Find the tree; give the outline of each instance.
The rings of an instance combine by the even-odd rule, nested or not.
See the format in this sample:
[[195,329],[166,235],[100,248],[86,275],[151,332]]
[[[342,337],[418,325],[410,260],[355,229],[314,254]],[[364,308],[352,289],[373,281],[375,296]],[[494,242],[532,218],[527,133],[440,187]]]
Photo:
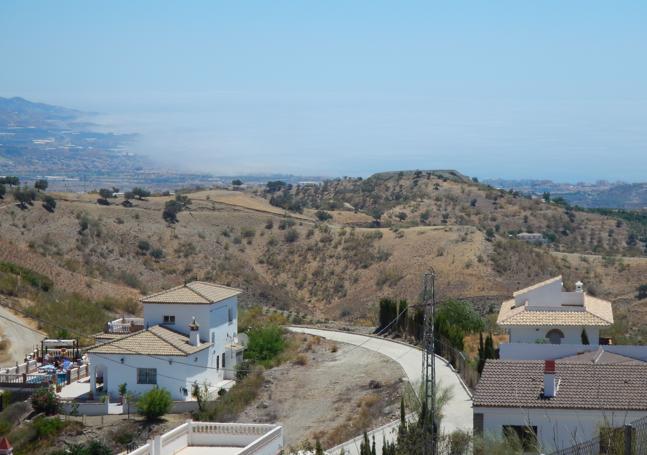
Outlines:
[[546,202],[550,202],[551,198],[550,192],[544,192],[542,196],[544,201]]
[[105,188],[101,188],[99,191],[100,198],[97,199],[97,203],[101,205],[110,205],[110,203],[108,199],[113,197],[113,192],[109,189]]
[[103,188],[102,187],[99,191],[100,198],[101,197],[105,199],[112,198],[114,193],[113,192],[111,189]]
[[299,236],[299,234],[297,230],[293,228],[291,228],[285,231],[285,241],[288,243],[292,243],[298,240]]
[[589,340],[588,335],[585,328],[583,328],[581,334],[581,341],[583,345],[588,345],[590,344]]
[[137,247],[140,252],[145,253],[150,250],[151,247],[149,242],[146,240],[143,239],[138,241]]
[[7,176],[0,178],[0,184],[6,184],[13,187],[14,186],[18,186],[20,183],[20,179],[16,176]]
[[236,188],[237,188],[243,185],[243,182],[239,179],[235,179],[230,183]]
[[637,298],[640,299],[642,299],[647,298],[647,284],[643,284],[639,286],[637,290],[638,290]]
[[315,448],[315,455],[324,455],[325,453],[319,439],[316,439]]
[[182,205],[175,200],[170,200],[165,203],[165,207],[162,214],[163,219],[170,224],[178,222],[177,215],[182,209]]
[[51,196],[50,195],[46,195],[43,199],[43,203],[42,205],[46,210],[50,212],[54,212],[55,209],[57,204],[55,199]]
[[36,198],[36,193],[34,190],[27,187],[23,187],[22,189],[16,188],[14,191],[14,197],[19,204],[22,209],[26,208],[28,203],[30,206]]
[[284,350],[286,345],[283,329],[279,326],[275,325],[265,325],[267,326],[255,327],[248,331],[249,340],[245,355],[247,359],[259,362],[266,362],[270,361]]
[[0,199],[3,199],[6,193],[6,188],[4,184],[0,183]]
[[279,191],[287,187],[287,185],[284,181],[280,181],[276,180],[278,181],[268,181],[266,185],[266,191],[269,193],[274,193]]
[[396,214],[396,217],[401,221],[403,221],[407,219],[407,213],[401,211]]
[[322,210],[317,210],[315,213],[315,215],[319,221],[325,222],[326,221],[332,219],[332,215],[326,211]]
[[123,383],[118,385],[118,392],[122,401],[122,405],[124,400],[128,392],[127,387],[127,383]]
[[47,415],[54,415],[59,413],[61,405],[59,400],[55,392],[49,388],[42,387],[38,389],[32,394],[31,403],[34,410],[39,413],[44,413]]
[[45,179],[39,179],[34,183],[34,187],[39,191],[45,191],[48,187],[48,181]]
[[172,399],[170,394],[166,389],[155,387],[154,388],[143,394],[138,401],[137,404],[138,413],[143,416],[149,421],[155,421],[169,412],[172,405]]
[[142,200],[147,197],[151,195],[150,191],[140,187],[134,187],[131,192],[137,199]]

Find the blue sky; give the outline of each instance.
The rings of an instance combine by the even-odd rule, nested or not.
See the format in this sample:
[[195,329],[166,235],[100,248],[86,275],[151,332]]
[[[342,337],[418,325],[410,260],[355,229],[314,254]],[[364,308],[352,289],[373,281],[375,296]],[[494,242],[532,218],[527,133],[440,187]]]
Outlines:
[[376,171],[411,168],[453,168],[478,177],[549,178],[560,180],[646,180],[647,143],[647,2],[561,1],[292,1],[171,2],[151,1],[42,1],[0,1],[0,96],[16,96],[104,113],[101,119],[112,129],[142,132],[142,140],[134,149],[186,169],[218,173],[257,172],[286,172],[327,175],[366,175]]

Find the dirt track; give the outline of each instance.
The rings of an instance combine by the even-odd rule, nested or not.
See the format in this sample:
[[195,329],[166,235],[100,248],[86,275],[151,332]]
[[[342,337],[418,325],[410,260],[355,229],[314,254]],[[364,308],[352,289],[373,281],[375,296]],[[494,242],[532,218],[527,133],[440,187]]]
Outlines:
[[[311,443],[318,437],[327,446],[356,435],[348,436],[347,432],[361,434],[360,424],[367,424],[369,429],[399,417],[399,402],[404,372],[397,363],[378,353],[346,344],[337,344],[337,352],[331,352],[332,342],[322,340],[307,355],[307,364],[269,370],[264,374],[267,380],[259,397],[239,417],[239,422],[280,422],[284,428],[286,446],[295,446],[308,438]],[[359,421],[357,417],[367,405],[376,402],[366,410],[367,420]],[[380,386],[369,387],[369,381],[377,381]]]
[[4,306],[0,306],[0,339],[8,339],[10,343],[9,349],[6,354],[0,362],[0,366],[11,366],[18,362],[22,362],[26,354],[32,351],[35,346],[40,344],[45,335],[12,322],[10,320],[29,327],[33,327],[33,323],[17,315]]

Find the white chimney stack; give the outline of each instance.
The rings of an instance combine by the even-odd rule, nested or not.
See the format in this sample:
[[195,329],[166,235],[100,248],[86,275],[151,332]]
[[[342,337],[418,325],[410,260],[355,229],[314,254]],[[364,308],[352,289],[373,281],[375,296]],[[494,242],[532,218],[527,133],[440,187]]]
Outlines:
[[543,394],[545,398],[551,398],[556,396],[557,390],[557,380],[555,370],[555,360],[545,360],[544,377],[544,392]]
[[190,340],[190,344],[193,346],[199,346],[200,344],[199,326],[194,316],[191,324],[189,324],[190,333],[189,336]]
[[575,291],[581,293],[584,291],[583,288],[583,283],[581,281],[577,281],[575,284]]

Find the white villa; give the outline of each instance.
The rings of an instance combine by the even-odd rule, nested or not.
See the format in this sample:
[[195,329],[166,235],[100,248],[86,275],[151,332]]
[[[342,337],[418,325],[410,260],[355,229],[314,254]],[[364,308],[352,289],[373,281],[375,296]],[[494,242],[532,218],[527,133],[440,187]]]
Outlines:
[[236,364],[242,360],[243,347],[237,341],[237,297],[242,291],[233,288],[204,282],[196,281],[142,298],[144,313],[143,321],[121,320],[110,322],[111,333],[96,338],[98,343],[87,352],[90,365],[90,382],[92,394],[96,395],[98,382],[102,382],[104,392],[114,398],[119,397],[119,385],[125,383],[129,392],[141,394],[156,386],[167,389],[175,400],[190,400],[193,384],[206,385],[212,393],[232,385]]
[[582,282],[576,283],[575,292],[566,292],[563,288],[562,277],[559,276],[513,293],[513,298],[502,303],[497,321],[498,325],[507,329],[510,343],[583,344],[583,332],[591,346],[599,345],[599,329],[613,325],[613,314],[610,302],[590,296],[584,291]]
[[[623,441],[625,425],[641,426],[647,423],[647,396],[645,392],[647,373],[647,362],[604,351],[601,347],[594,351],[556,360],[487,360],[473,399],[474,433],[499,437],[512,433],[519,437],[528,453],[538,453],[535,448],[539,443],[540,453],[549,453],[599,438],[592,450],[573,453],[606,453],[602,449],[609,444],[609,438],[616,442]],[[635,453],[647,453],[647,441],[636,441]]]

